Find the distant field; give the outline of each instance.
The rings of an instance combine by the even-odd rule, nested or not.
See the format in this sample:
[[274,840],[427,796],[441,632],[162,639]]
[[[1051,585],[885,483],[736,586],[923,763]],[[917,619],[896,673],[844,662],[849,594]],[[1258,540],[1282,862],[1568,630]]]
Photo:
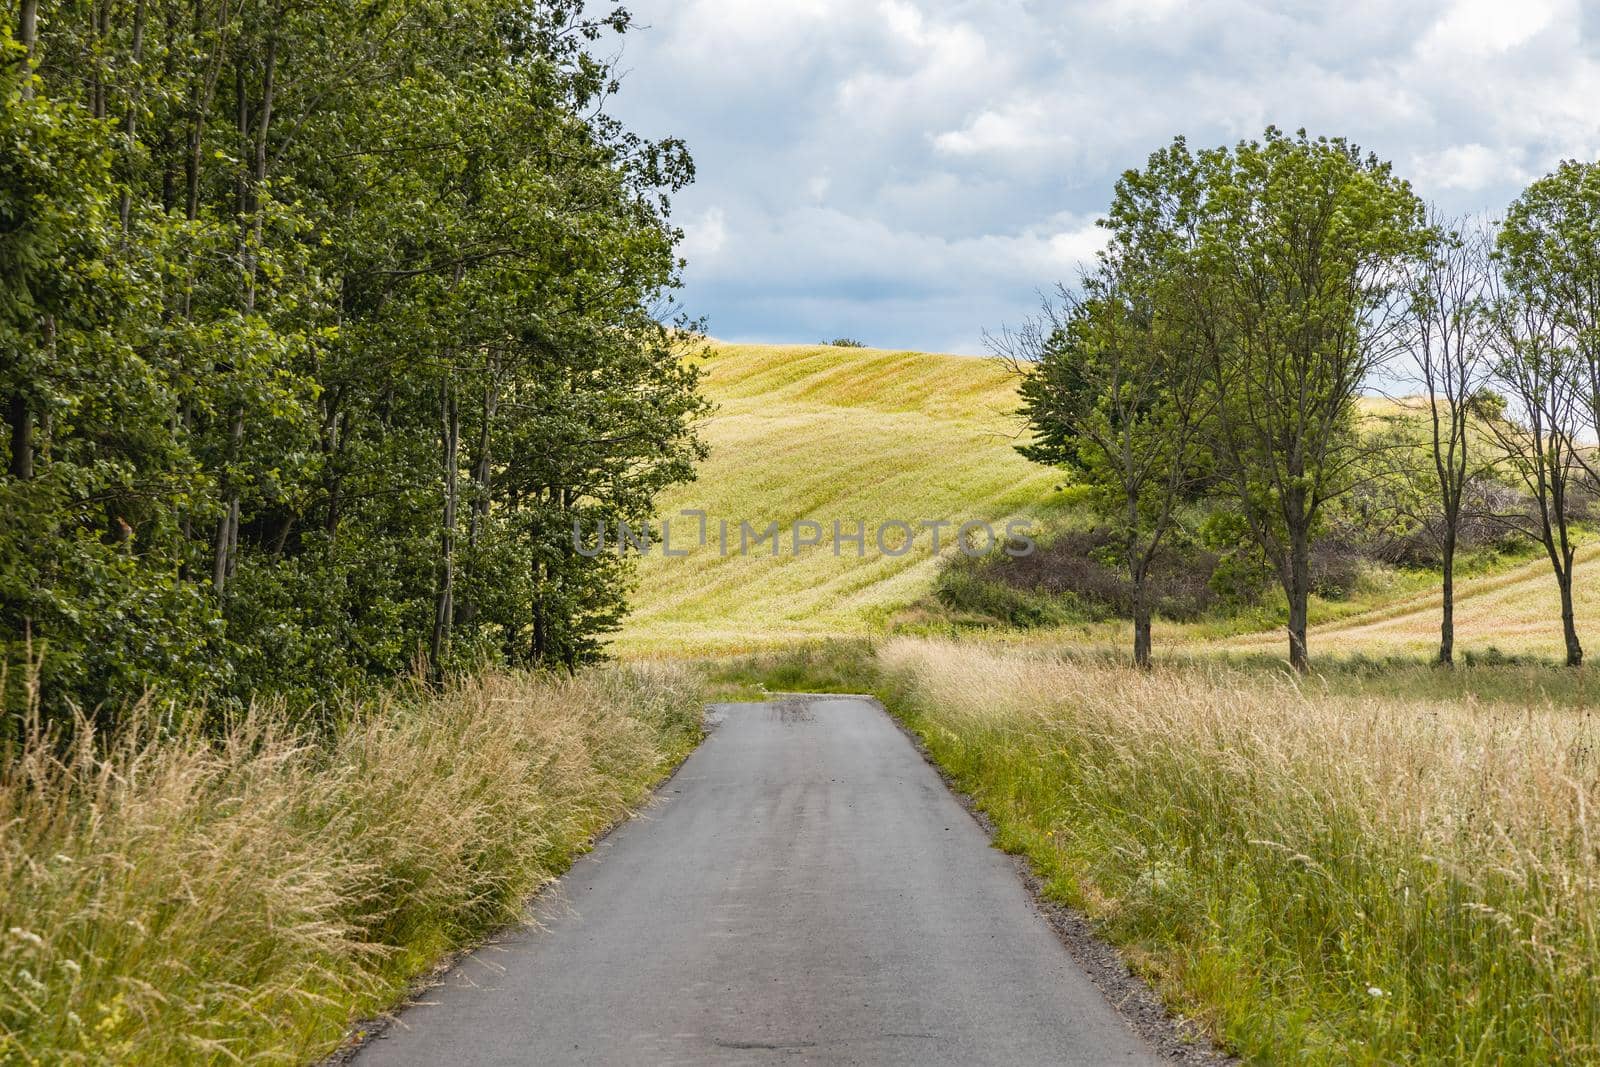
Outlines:
[[[885,520],[982,519],[1000,526],[1009,517],[1046,514],[1064,507],[1059,475],[1023,460],[1015,451],[1017,400],[1012,379],[994,360],[852,347],[718,344],[705,362],[705,391],[719,408],[704,430],[712,451],[697,481],[664,495],[661,514],[703,508],[710,518],[712,543],[683,558],[666,559],[656,550],[641,561],[634,609],[614,647],[623,654],[742,651],[805,638],[857,635],[880,630],[897,611],[927,596],[936,566],[924,536],[906,556],[885,556],[870,540],[862,557],[846,542],[834,556],[830,523],[864,521],[869,531]],[[1458,582],[1457,647],[1460,652],[1561,656],[1554,581],[1542,555],[1505,573]],[[1437,641],[1438,595],[1409,582],[1365,611],[1352,604],[1319,604],[1316,611],[1341,617],[1312,628],[1312,655],[1429,656]],[[1220,637],[1217,626],[1157,623],[1157,647],[1281,654],[1284,639],[1277,629]],[[1580,634],[1600,656],[1600,545],[1583,549],[1575,583]],[[759,528],[775,520],[787,532],[781,554],[718,555],[716,520],[728,519],[734,546],[741,519]],[[1125,627],[1115,623],[1004,635],[1013,640],[1122,647]],[[823,542],[794,557],[786,541],[794,519],[812,518],[825,526]],[[1416,402],[1371,401],[1368,416],[1398,415]],[[694,532],[694,520],[679,517],[673,524],[675,548]]]
[[[663,516],[698,507],[710,516],[712,544],[680,559],[651,554],[642,559],[634,609],[616,644],[620,652],[739,650],[799,638],[859,633],[927,591],[936,567],[924,535],[906,556],[887,556],[871,543],[871,531],[887,519],[996,522],[1051,506],[1059,477],[1024,460],[1014,450],[1016,397],[1008,373],[991,359],[823,346],[717,345],[705,364],[705,391],[719,406],[704,433],[713,450],[697,481],[665,495],[658,503]],[[729,520],[735,541],[740,520],[761,528],[775,519],[786,530],[805,517],[824,524],[823,542],[795,557],[790,551],[721,557],[715,542],[717,519]],[[850,532],[860,519],[870,532],[864,557],[848,542],[834,556],[831,523],[836,519]],[[694,529],[693,519],[673,522],[674,549]]]

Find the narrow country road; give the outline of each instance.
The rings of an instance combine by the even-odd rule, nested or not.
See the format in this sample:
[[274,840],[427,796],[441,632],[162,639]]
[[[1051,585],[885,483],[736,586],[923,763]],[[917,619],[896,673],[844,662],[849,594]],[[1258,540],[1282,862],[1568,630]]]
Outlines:
[[663,791],[664,801],[617,830],[538,901],[541,929],[518,932],[471,955],[356,1057],[362,1066],[711,1063],[1126,1064],[1157,1060],[1075,965],[1002,855],[882,710],[866,698],[807,697],[713,708],[711,734]]

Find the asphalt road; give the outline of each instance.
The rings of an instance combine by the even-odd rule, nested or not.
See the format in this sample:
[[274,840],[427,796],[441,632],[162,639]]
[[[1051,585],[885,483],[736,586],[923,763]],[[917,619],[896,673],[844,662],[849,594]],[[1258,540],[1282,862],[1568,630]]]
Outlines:
[[1036,909],[1013,868],[881,709],[866,699],[816,697],[713,708],[714,730],[662,793],[663,801],[610,835],[535,905],[542,928],[516,932],[467,958],[355,1058],[363,1067],[585,1063],[1082,1064],[1153,1063],[1157,1059],[1081,972]]

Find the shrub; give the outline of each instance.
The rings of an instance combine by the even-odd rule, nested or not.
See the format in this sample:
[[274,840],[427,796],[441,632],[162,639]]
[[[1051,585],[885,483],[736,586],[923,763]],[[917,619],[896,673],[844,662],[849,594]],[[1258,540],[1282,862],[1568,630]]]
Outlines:
[[[1042,626],[1068,621],[1132,615],[1132,585],[1121,562],[1112,533],[1104,527],[1087,530],[1065,530],[1041,540],[1032,554],[1013,557],[998,549],[983,558],[952,557],[941,571],[936,594],[946,606],[987,616],[1018,626]],[[1157,614],[1176,620],[1192,620],[1212,609],[1221,598],[1209,583],[1220,557],[1207,549],[1166,546],[1158,553],[1149,581]]]

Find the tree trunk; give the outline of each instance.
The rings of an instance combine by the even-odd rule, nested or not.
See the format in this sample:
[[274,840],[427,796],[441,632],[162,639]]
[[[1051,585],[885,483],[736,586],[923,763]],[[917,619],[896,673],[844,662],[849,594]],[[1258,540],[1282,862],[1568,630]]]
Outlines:
[[1152,614],[1142,580],[1136,583],[1134,594],[1134,661],[1136,668],[1149,669],[1151,665],[1152,633]]
[[1576,630],[1572,590],[1572,568],[1569,560],[1565,573],[1558,580],[1561,602],[1561,614],[1566,652],[1566,665],[1570,667],[1582,666],[1583,652]]
[[[19,16],[17,43],[25,50],[27,66],[24,72],[25,76],[31,74],[32,56],[37,40],[37,0],[22,0]],[[22,99],[31,100],[34,94],[31,82],[25,81],[21,89]]]
[[[532,637],[530,649],[533,667],[542,667],[548,650],[548,633],[545,603],[542,591],[535,591],[532,609]],[[536,579],[536,584],[542,581],[542,575]]]
[[[10,456],[7,473],[20,480],[32,479],[33,473],[33,414],[20,381],[15,385],[16,391],[6,398],[6,417],[10,427]],[[17,40],[25,51],[24,82],[21,90],[22,100],[32,99],[34,92],[30,81],[32,56],[37,40],[37,0],[23,0],[20,9]]]
[[[139,96],[139,82],[136,78],[134,83],[127,91],[128,100],[124,117],[123,134],[131,157],[137,126],[137,103]],[[143,60],[143,44],[146,14],[146,0],[138,0],[135,9],[132,33],[131,58],[136,69]],[[125,155],[125,162],[130,172],[123,190],[120,195],[118,211],[121,231],[126,238],[129,229],[131,210],[132,164]]]
[[18,391],[9,398],[7,417],[11,427],[10,456],[8,472],[12,477],[21,480],[31,479],[33,475],[32,414],[23,395]]
[[1442,557],[1442,608],[1439,652],[1437,658],[1438,664],[1446,666],[1453,665],[1454,630],[1453,625],[1453,573],[1456,544],[1455,530],[1452,528],[1447,530],[1444,541]]
[[[472,470],[473,496],[469,510],[468,547],[468,567],[472,566],[489,513],[492,490],[492,428],[498,401],[494,380],[494,370],[492,361],[487,368],[482,403],[481,422],[475,462]],[[464,599],[457,614],[457,623],[462,626],[470,625],[477,613],[477,604],[468,597]]]
[[[213,590],[219,598],[225,596],[227,581],[234,571],[233,557],[236,548],[240,510],[240,498],[238,489],[234,484],[230,473],[224,471],[221,496],[223,505],[223,511],[214,540],[213,575]],[[236,462],[242,445],[244,426],[243,410],[236,409],[230,430],[228,464]]]
[[442,680],[444,658],[448,648],[454,611],[455,557],[455,538],[459,487],[458,460],[460,422],[458,401],[453,386],[447,381],[443,386],[441,399],[444,493],[443,517],[440,545],[441,553],[435,615],[430,648],[431,671],[436,682]]
[[1288,582],[1284,585],[1288,600],[1288,628],[1290,665],[1301,674],[1309,672],[1307,641],[1308,603],[1310,587],[1309,546],[1309,531],[1304,528],[1290,530],[1291,541]]
[[1132,588],[1132,612],[1134,628],[1133,660],[1136,667],[1146,669],[1150,668],[1152,640],[1152,615],[1148,587],[1149,558],[1139,559],[1136,535],[1129,535],[1129,571]]
[[471,510],[469,537],[469,546],[476,547],[489,513],[492,490],[492,426],[497,412],[498,398],[493,379],[494,371],[492,365],[488,369],[489,380],[484,387],[480,432],[473,476],[475,494]]

